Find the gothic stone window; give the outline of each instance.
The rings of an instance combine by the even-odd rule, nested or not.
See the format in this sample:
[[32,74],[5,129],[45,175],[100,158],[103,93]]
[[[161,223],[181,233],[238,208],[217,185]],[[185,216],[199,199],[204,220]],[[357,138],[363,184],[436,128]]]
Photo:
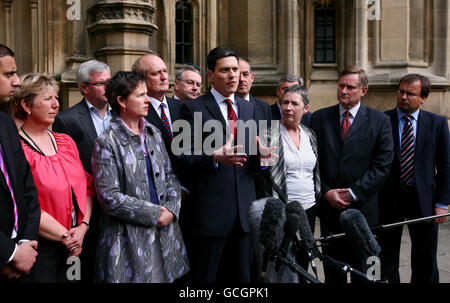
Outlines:
[[185,0],[180,1],[176,2],[176,21],[175,19],[176,27],[176,63],[183,64],[192,62],[193,58],[193,45],[192,41],[193,37],[193,13],[192,4]]
[[314,59],[315,63],[336,63],[336,44],[335,40],[336,38],[335,34],[336,22],[336,9],[334,5],[327,2],[329,1],[320,1],[324,3],[321,5],[316,5],[314,12]]

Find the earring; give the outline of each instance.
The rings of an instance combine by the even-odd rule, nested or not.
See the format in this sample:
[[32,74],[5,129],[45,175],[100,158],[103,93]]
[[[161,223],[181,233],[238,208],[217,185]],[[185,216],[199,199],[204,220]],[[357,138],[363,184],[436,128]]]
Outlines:
[[28,113],[29,116],[31,113],[31,111],[26,112]]

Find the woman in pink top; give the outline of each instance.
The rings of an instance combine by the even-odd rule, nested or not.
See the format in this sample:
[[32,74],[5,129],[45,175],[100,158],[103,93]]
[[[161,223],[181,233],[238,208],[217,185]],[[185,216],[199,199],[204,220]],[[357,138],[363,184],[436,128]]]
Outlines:
[[58,95],[58,83],[52,78],[43,74],[31,73],[23,76],[21,88],[16,92],[15,98],[17,115],[24,119],[24,124],[18,129],[25,155],[30,165],[33,177],[38,193],[38,197],[41,209],[41,216],[39,232],[38,257],[29,277],[32,282],[67,282],[71,277],[75,280],[79,279],[79,272],[73,271],[67,273],[67,269],[74,264],[74,259],[67,262],[69,257],[77,257],[81,255],[84,236],[88,230],[91,213],[93,192],[92,178],[83,168],[75,142],[68,135],[53,132],[47,129],[52,125],[59,108]]

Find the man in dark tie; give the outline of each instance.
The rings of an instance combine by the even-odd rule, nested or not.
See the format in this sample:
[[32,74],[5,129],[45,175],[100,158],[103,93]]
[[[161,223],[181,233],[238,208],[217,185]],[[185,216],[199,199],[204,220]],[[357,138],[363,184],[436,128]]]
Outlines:
[[[16,127],[11,118],[0,112],[0,233],[0,284],[7,279],[19,279],[28,273],[36,261],[38,243],[37,242],[40,219],[40,209],[35,186],[29,165],[24,155],[18,135]],[[17,70],[15,62],[14,54],[7,46],[0,44],[0,103],[4,104],[9,101],[14,92],[16,87],[20,86],[20,80],[16,74]]]
[[[194,100],[183,104],[180,118],[188,121],[191,127],[191,149],[181,157],[185,169],[190,172],[191,184],[190,190],[192,199],[184,206],[189,214],[187,224],[182,227],[189,227],[194,238],[190,258],[192,277],[195,282],[250,282],[251,247],[249,223],[247,216],[250,204],[256,199],[255,186],[252,171],[259,168],[260,163],[258,155],[249,155],[251,134],[237,123],[236,119],[246,122],[254,119],[254,105],[235,95],[239,82],[239,67],[237,54],[228,47],[217,47],[209,52],[207,59],[208,70],[207,75],[212,85],[212,90]],[[223,134],[223,140],[210,147],[211,151],[195,149],[195,140],[200,141],[204,148],[215,128]],[[194,126],[197,122],[204,128],[200,138],[195,138]],[[237,132],[238,142],[246,142],[241,150],[234,141]],[[212,129],[202,126],[211,125],[216,122],[217,127]],[[196,117],[200,117],[201,121],[195,121]]]
[[[407,74],[400,80],[397,92],[397,108],[386,112],[392,123],[392,133],[395,149],[395,156],[389,177],[381,192],[380,199],[380,219],[385,224],[421,217],[447,213],[450,194],[450,143],[449,126],[445,117],[421,109],[422,104],[427,100],[431,87],[429,79],[419,74]],[[411,239],[411,283],[439,283],[439,274],[437,264],[438,224],[445,222],[447,217],[441,217],[431,221],[408,225],[409,234]],[[382,276],[392,283],[399,283],[399,255],[403,226],[383,231],[380,236]]]
[[[86,172],[92,175],[92,168],[91,159],[95,140],[109,125],[111,120],[115,115],[108,103],[105,93],[106,87],[111,76],[109,65],[94,59],[81,63],[77,70],[77,80],[79,89],[83,96],[82,100],[70,108],[58,114],[52,127],[54,131],[68,134],[75,142],[77,146],[83,166]],[[96,197],[94,197],[92,215],[90,219],[89,228],[83,243],[83,254],[81,254],[81,282],[92,282],[94,275],[98,225],[100,218],[101,208]]]
[[[318,149],[322,187],[322,197],[319,202],[319,213],[322,235],[342,233],[339,221],[339,216],[344,209],[355,208],[360,210],[370,226],[378,225],[378,193],[387,177],[393,158],[393,145],[391,124],[387,116],[362,104],[360,99],[368,92],[368,79],[364,70],[355,66],[349,66],[339,76],[337,94],[339,104],[316,111],[311,117],[311,128],[315,131],[318,141]],[[348,243],[345,238],[328,243],[323,248],[323,253],[341,261],[349,263],[351,266],[360,270],[367,260],[360,260],[356,254],[352,243]],[[333,283],[343,283],[347,281],[346,277],[329,266],[324,264],[326,282]]]
[[176,160],[171,149],[171,145],[173,138],[173,124],[179,117],[182,102],[166,96],[166,94],[169,90],[169,77],[166,65],[163,59],[157,53],[151,53],[138,58],[133,65],[131,70],[143,74],[146,78],[147,94],[152,106],[150,106],[146,119],[160,130],[175,173],[179,175],[179,171],[177,167]]
[[[303,86],[304,82],[302,78],[295,75],[290,74],[286,74],[278,81],[277,90],[276,89],[277,102],[271,105],[271,111],[272,119],[277,120],[281,120],[282,116],[281,111],[281,104],[283,97],[285,89],[291,86],[295,85],[299,85]],[[301,123],[309,127],[310,126],[311,112],[309,111],[309,104],[306,109],[308,110],[302,117]]]

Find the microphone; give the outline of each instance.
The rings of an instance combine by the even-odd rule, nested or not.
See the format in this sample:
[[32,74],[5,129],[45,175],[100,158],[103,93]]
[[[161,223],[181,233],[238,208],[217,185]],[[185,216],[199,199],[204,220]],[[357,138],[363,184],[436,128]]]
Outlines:
[[[289,246],[292,241],[296,236],[296,234],[298,230],[300,222],[300,217],[295,214],[290,213],[292,214],[287,214],[287,217],[286,222],[284,226],[284,235],[279,251],[280,256],[284,258],[286,257],[288,252]],[[275,268],[276,271],[278,271],[281,265],[281,258],[277,258]]]
[[343,211],[340,215],[339,219],[340,225],[353,249],[352,252],[356,260],[360,261],[359,269],[363,272],[367,272],[369,266],[367,263],[370,256],[378,256],[381,251],[381,249],[372,232],[370,229],[364,216],[358,209],[351,208]]
[[263,262],[261,276],[262,279],[265,279],[267,267],[267,263],[269,260],[273,261],[278,250],[279,245],[282,242],[281,237],[283,227],[285,224],[285,208],[284,203],[279,200],[274,198],[271,198],[266,201],[261,217],[261,220],[259,228],[259,242],[263,245],[265,249],[263,255]]
[[340,225],[347,237],[351,242],[354,246],[356,255],[366,257],[365,262],[369,256],[377,256],[382,251],[372,232],[369,227],[367,222],[363,214],[359,210],[352,208],[342,211],[339,219]]
[[318,274],[317,268],[313,259],[321,255],[317,248],[313,234],[310,227],[308,218],[306,213],[300,202],[296,201],[292,201],[286,205],[286,212],[295,214],[300,217],[299,224],[299,236],[297,233],[296,242],[298,250],[300,250],[300,242],[303,241],[304,252],[310,263],[313,271],[317,278]]

